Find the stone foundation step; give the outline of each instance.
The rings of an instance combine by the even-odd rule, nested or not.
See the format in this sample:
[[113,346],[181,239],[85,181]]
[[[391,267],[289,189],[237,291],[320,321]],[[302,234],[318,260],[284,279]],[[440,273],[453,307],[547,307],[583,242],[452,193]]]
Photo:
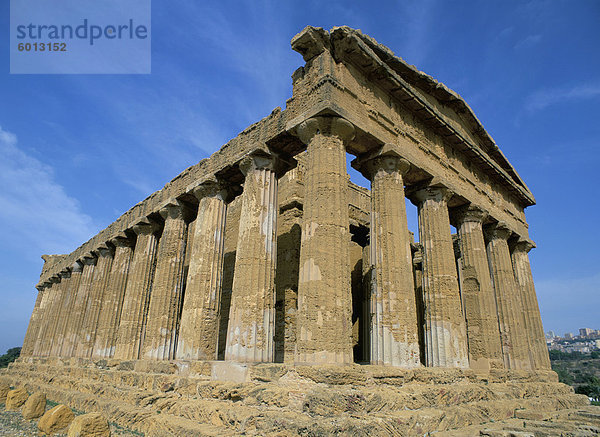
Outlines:
[[597,437],[600,433],[600,406],[586,406],[573,409],[569,409],[552,412],[529,410],[521,410],[516,412],[516,418],[504,420],[477,426],[470,426],[435,434],[441,437],[553,437],[560,436],[583,437]]
[[127,399],[131,404],[142,405],[154,394],[164,398],[167,393],[189,399],[200,398],[238,402],[245,405],[284,408],[300,401],[304,410],[313,415],[328,415],[348,412],[363,411],[367,413],[382,413],[400,410],[433,407],[440,408],[481,401],[497,401],[572,394],[572,389],[562,384],[552,383],[491,383],[486,385],[461,382],[450,387],[430,384],[418,384],[410,383],[403,386],[378,386],[360,387],[328,386],[296,377],[283,378],[276,383],[263,383],[259,382],[237,383],[180,378],[173,380],[161,380],[159,384],[149,384],[145,387],[141,380],[137,386],[136,381],[144,379],[144,374],[124,378],[119,372],[95,370],[89,374],[95,377],[90,379],[61,376],[59,368],[48,368],[43,371],[19,367],[10,370],[22,379],[50,382],[61,387],[115,399]]
[[[514,417],[515,410],[528,410],[549,412],[580,405],[588,400],[580,395],[552,393],[552,389],[564,390],[563,386],[550,384],[549,391],[541,391],[552,396],[548,401],[538,397],[471,402],[460,405],[438,405],[434,408],[404,410],[401,403],[393,404],[399,388],[368,387],[352,388],[322,386],[311,381],[309,386],[301,377],[281,382],[289,387],[277,387],[275,383],[246,383],[242,384],[203,381],[203,387],[213,389],[197,399],[175,392],[150,392],[129,387],[114,387],[95,381],[69,379],[62,376],[49,377],[21,368],[4,373],[3,379],[26,380],[30,390],[42,390],[52,399],[81,410],[102,412],[123,425],[146,432],[160,427],[189,426],[202,434],[184,434],[187,435],[228,435],[224,432],[268,435],[276,430],[301,434],[330,434],[387,436],[392,435],[411,435],[452,429],[467,424],[475,424]],[[376,403],[364,401],[371,395],[360,391],[375,388],[378,396],[390,396],[382,405],[395,405],[395,409],[374,407]],[[432,402],[454,398],[447,385],[442,396],[432,396]],[[494,392],[494,388],[506,390],[505,385],[497,384],[487,388]],[[416,385],[405,389],[431,389]],[[265,397],[256,396],[257,385]],[[479,389],[476,384],[470,384],[473,391]],[[519,393],[528,393],[522,388]]]
[[[29,392],[40,391],[45,393],[48,399],[64,404],[76,410],[88,412],[99,412],[113,422],[125,427],[142,432],[149,437],[163,437],[167,435],[181,435],[197,437],[232,436],[238,434],[224,426],[219,426],[209,423],[203,423],[180,416],[164,413],[159,409],[153,409],[137,407],[126,402],[107,399],[91,394],[68,390],[49,384],[44,384],[28,381],[25,385]],[[7,381],[6,375],[0,375],[0,380]]]

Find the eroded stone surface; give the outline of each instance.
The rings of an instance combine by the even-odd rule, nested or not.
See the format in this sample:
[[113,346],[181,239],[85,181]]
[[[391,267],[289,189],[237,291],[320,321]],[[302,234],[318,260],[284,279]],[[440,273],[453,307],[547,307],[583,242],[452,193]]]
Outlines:
[[27,400],[29,396],[28,392],[24,387],[20,387],[13,390],[9,390],[6,396],[6,401],[5,405],[7,410],[15,410],[20,408]]
[[98,413],[88,413],[76,417],[69,427],[67,437],[110,437],[111,433],[109,424],[106,418]]
[[28,420],[35,419],[42,416],[45,412],[46,408],[46,395],[41,392],[35,392],[30,396],[24,404],[22,410],[22,414],[24,418]]
[[38,423],[38,429],[44,433],[50,435],[67,428],[74,418],[74,414],[71,409],[66,406],[61,404],[47,411],[40,419]]

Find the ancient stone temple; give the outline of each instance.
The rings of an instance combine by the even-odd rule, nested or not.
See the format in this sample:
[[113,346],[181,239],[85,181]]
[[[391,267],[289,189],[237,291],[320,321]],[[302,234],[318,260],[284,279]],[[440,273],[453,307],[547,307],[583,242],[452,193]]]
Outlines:
[[[365,34],[343,26],[329,31],[308,27],[292,39],[292,47],[306,62],[293,73],[293,97],[265,118],[246,129],[210,157],[189,168],[70,254],[45,256],[38,293],[20,359],[6,375],[20,376],[83,409],[108,411],[141,429],[193,435],[229,435],[250,419],[255,433],[264,436],[281,427],[298,431],[305,419],[326,434],[334,431],[336,416],[346,416],[345,431],[375,435],[427,433],[516,417],[515,410],[555,412],[584,405],[588,402],[558,382],[550,366],[528,255],[533,246],[523,210],[536,202],[531,192],[461,96],[407,63]],[[370,190],[351,183],[346,172],[347,153],[353,155],[352,165],[370,181]],[[418,239],[408,230],[405,198],[418,209]],[[162,395],[162,418],[154,414],[159,404],[146,402],[150,392]],[[225,403],[238,400],[245,410],[228,411]],[[431,408],[445,416],[431,421]],[[322,399],[343,396],[340,405]],[[129,406],[114,407],[126,397]]]

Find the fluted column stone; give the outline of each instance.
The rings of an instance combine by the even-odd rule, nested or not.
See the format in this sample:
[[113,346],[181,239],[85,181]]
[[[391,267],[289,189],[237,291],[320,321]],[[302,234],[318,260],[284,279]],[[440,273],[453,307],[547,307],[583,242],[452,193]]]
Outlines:
[[307,146],[305,184],[301,241],[296,348],[295,362],[299,364],[349,364],[353,362],[352,309],[349,256],[348,177],[346,170],[346,154],[345,141],[350,141],[354,135],[354,126],[340,117],[316,117],[307,120],[298,127],[297,132],[300,138]]
[[53,341],[53,337],[56,325],[60,316],[59,308],[63,294],[63,284],[61,281],[61,276],[58,274],[53,277],[49,280],[53,283],[51,296],[46,317],[46,324],[44,329],[44,333],[40,351],[40,356],[50,356]]
[[80,339],[77,345],[75,356],[83,358],[91,358],[96,335],[96,331],[102,303],[107,287],[111,268],[114,257],[114,251],[112,247],[106,246],[102,246],[96,250],[98,257],[90,289],[89,297],[85,309],[85,313],[82,322],[80,334]]
[[63,347],[61,350],[61,356],[66,357],[71,357],[75,356],[78,344],[82,339],[81,335],[87,304],[91,291],[97,259],[94,255],[90,253],[81,260],[83,264],[83,269],[74,301],[72,312],[68,315],[69,319],[67,325]]
[[240,163],[240,169],[245,176],[240,219],[227,337],[225,351],[225,359],[243,362],[272,362],[274,358],[275,310],[275,271],[277,250],[276,245],[277,216],[278,212],[276,167],[278,163],[274,156],[263,154],[255,154],[247,157]]
[[485,370],[504,368],[498,321],[498,312],[488,264],[482,224],[485,214],[482,210],[474,206],[466,206],[456,210],[453,215],[455,219],[459,238],[462,264],[462,298],[467,330],[470,368]]
[[127,282],[130,264],[133,253],[133,243],[127,238],[122,236],[111,239],[111,242],[115,247],[114,259],[113,259],[105,292],[101,303],[101,307],[96,330],[96,336],[92,354],[92,358],[113,358],[116,341],[116,336],[122,309],[123,299]]
[[219,331],[219,320],[224,249],[224,240],[226,213],[226,206],[225,201],[226,193],[223,186],[216,181],[207,181],[194,189],[193,193],[199,200],[198,213],[195,223],[193,235],[188,236],[191,240],[191,253],[186,284],[186,290],[183,304],[176,356],[179,359],[190,359],[213,360],[217,358],[217,343]]
[[520,240],[514,245],[511,255],[514,273],[517,284],[520,288],[522,300],[525,328],[529,342],[530,348],[531,364],[534,369],[539,369],[548,370],[551,368],[538,302],[534,285],[528,253],[534,246],[530,241],[524,240]]
[[486,228],[488,262],[496,297],[504,363],[506,369],[531,369],[529,357],[528,346],[524,325],[523,310],[520,293],[515,278],[507,240],[512,233],[504,223],[500,223]]
[[51,319],[51,315],[52,307],[57,289],[58,280],[55,278],[50,278],[45,284],[46,293],[41,303],[40,310],[40,326],[37,333],[34,349],[34,356],[44,356],[45,345],[46,338],[48,334],[48,329]]
[[468,354],[465,321],[463,317],[447,203],[451,194],[446,188],[430,186],[414,193],[418,208],[419,238],[423,248],[423,292],[425,332],[424,331],[426,362],[428,367],[453,367],[464,368],[468,367]]
[[116,339],[114,358],[125,360],[139,359],[145,328],[150,295],[155,271],[158,240],[156,234],[160,227],[157,223],[144,219],[132,227],[137,236],[134,252],[130,265]]
[[61,309],[63,316],[57,328],[56,336],[57,340],[57,344],[53,348],[52,355],[62,357],[64,353],[64,347],[67,329],[73,313],[76,297],[82,274],[83,269],[83,265],[80,261],[76,261],[69,269],[70,273],[67,284],[68,292],[63,301]]
[[370,261],[373,266],[369,297],[370,317],[370,363],[374,364],[410,368],[420,366],[420,359],[417,318],[412,262],[411,241],[407,223],[403,177],[409,170],[410,164],[395,151],[393,145],[385,145],[379,155],[362,163],[361,168],[363,172],[371,181],[371,220]]
[[164,229],[158,245],[156,268],[149,304],[145,334],[142,345],[141,358],[151,360],[168,360],[174,358],[176,333],[184,281],[183,272],[186,241],[187,225],[185,219],[185,207],[181,202],[174,200],[161,209],[160,213],[165,220]]
[[57,316],[52,327],[50,346],[50,349],[48,353],[49,356],[60,356],[60,351],[62,347],[63,338],[64,338],[62,330],[66,321],[67,314],[64,310],[70,301],[71,297],[70,283],[71,275],[70,268],[59,273],[60,281],[60,288],[56,308]]

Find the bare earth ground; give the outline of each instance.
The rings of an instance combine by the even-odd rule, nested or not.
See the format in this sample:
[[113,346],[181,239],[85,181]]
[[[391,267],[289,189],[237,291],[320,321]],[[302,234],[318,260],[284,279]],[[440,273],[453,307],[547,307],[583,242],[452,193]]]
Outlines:
[[[0,437],[27,437],[40,435],[37,426],[38,419],[29,421],[24,419],[19,411],[7,411],[4,404],[0,402]],[[140,432],[129,430],[121,427],[111,422],[111,436],[135,437],[144,436]],[[50,401],[47,404],[47,410],[58,404]],[[53,437],[66,437],[66,431],[65,433],[53,434]],[[81,411],[74,410],[75,415],[83,414]]]

